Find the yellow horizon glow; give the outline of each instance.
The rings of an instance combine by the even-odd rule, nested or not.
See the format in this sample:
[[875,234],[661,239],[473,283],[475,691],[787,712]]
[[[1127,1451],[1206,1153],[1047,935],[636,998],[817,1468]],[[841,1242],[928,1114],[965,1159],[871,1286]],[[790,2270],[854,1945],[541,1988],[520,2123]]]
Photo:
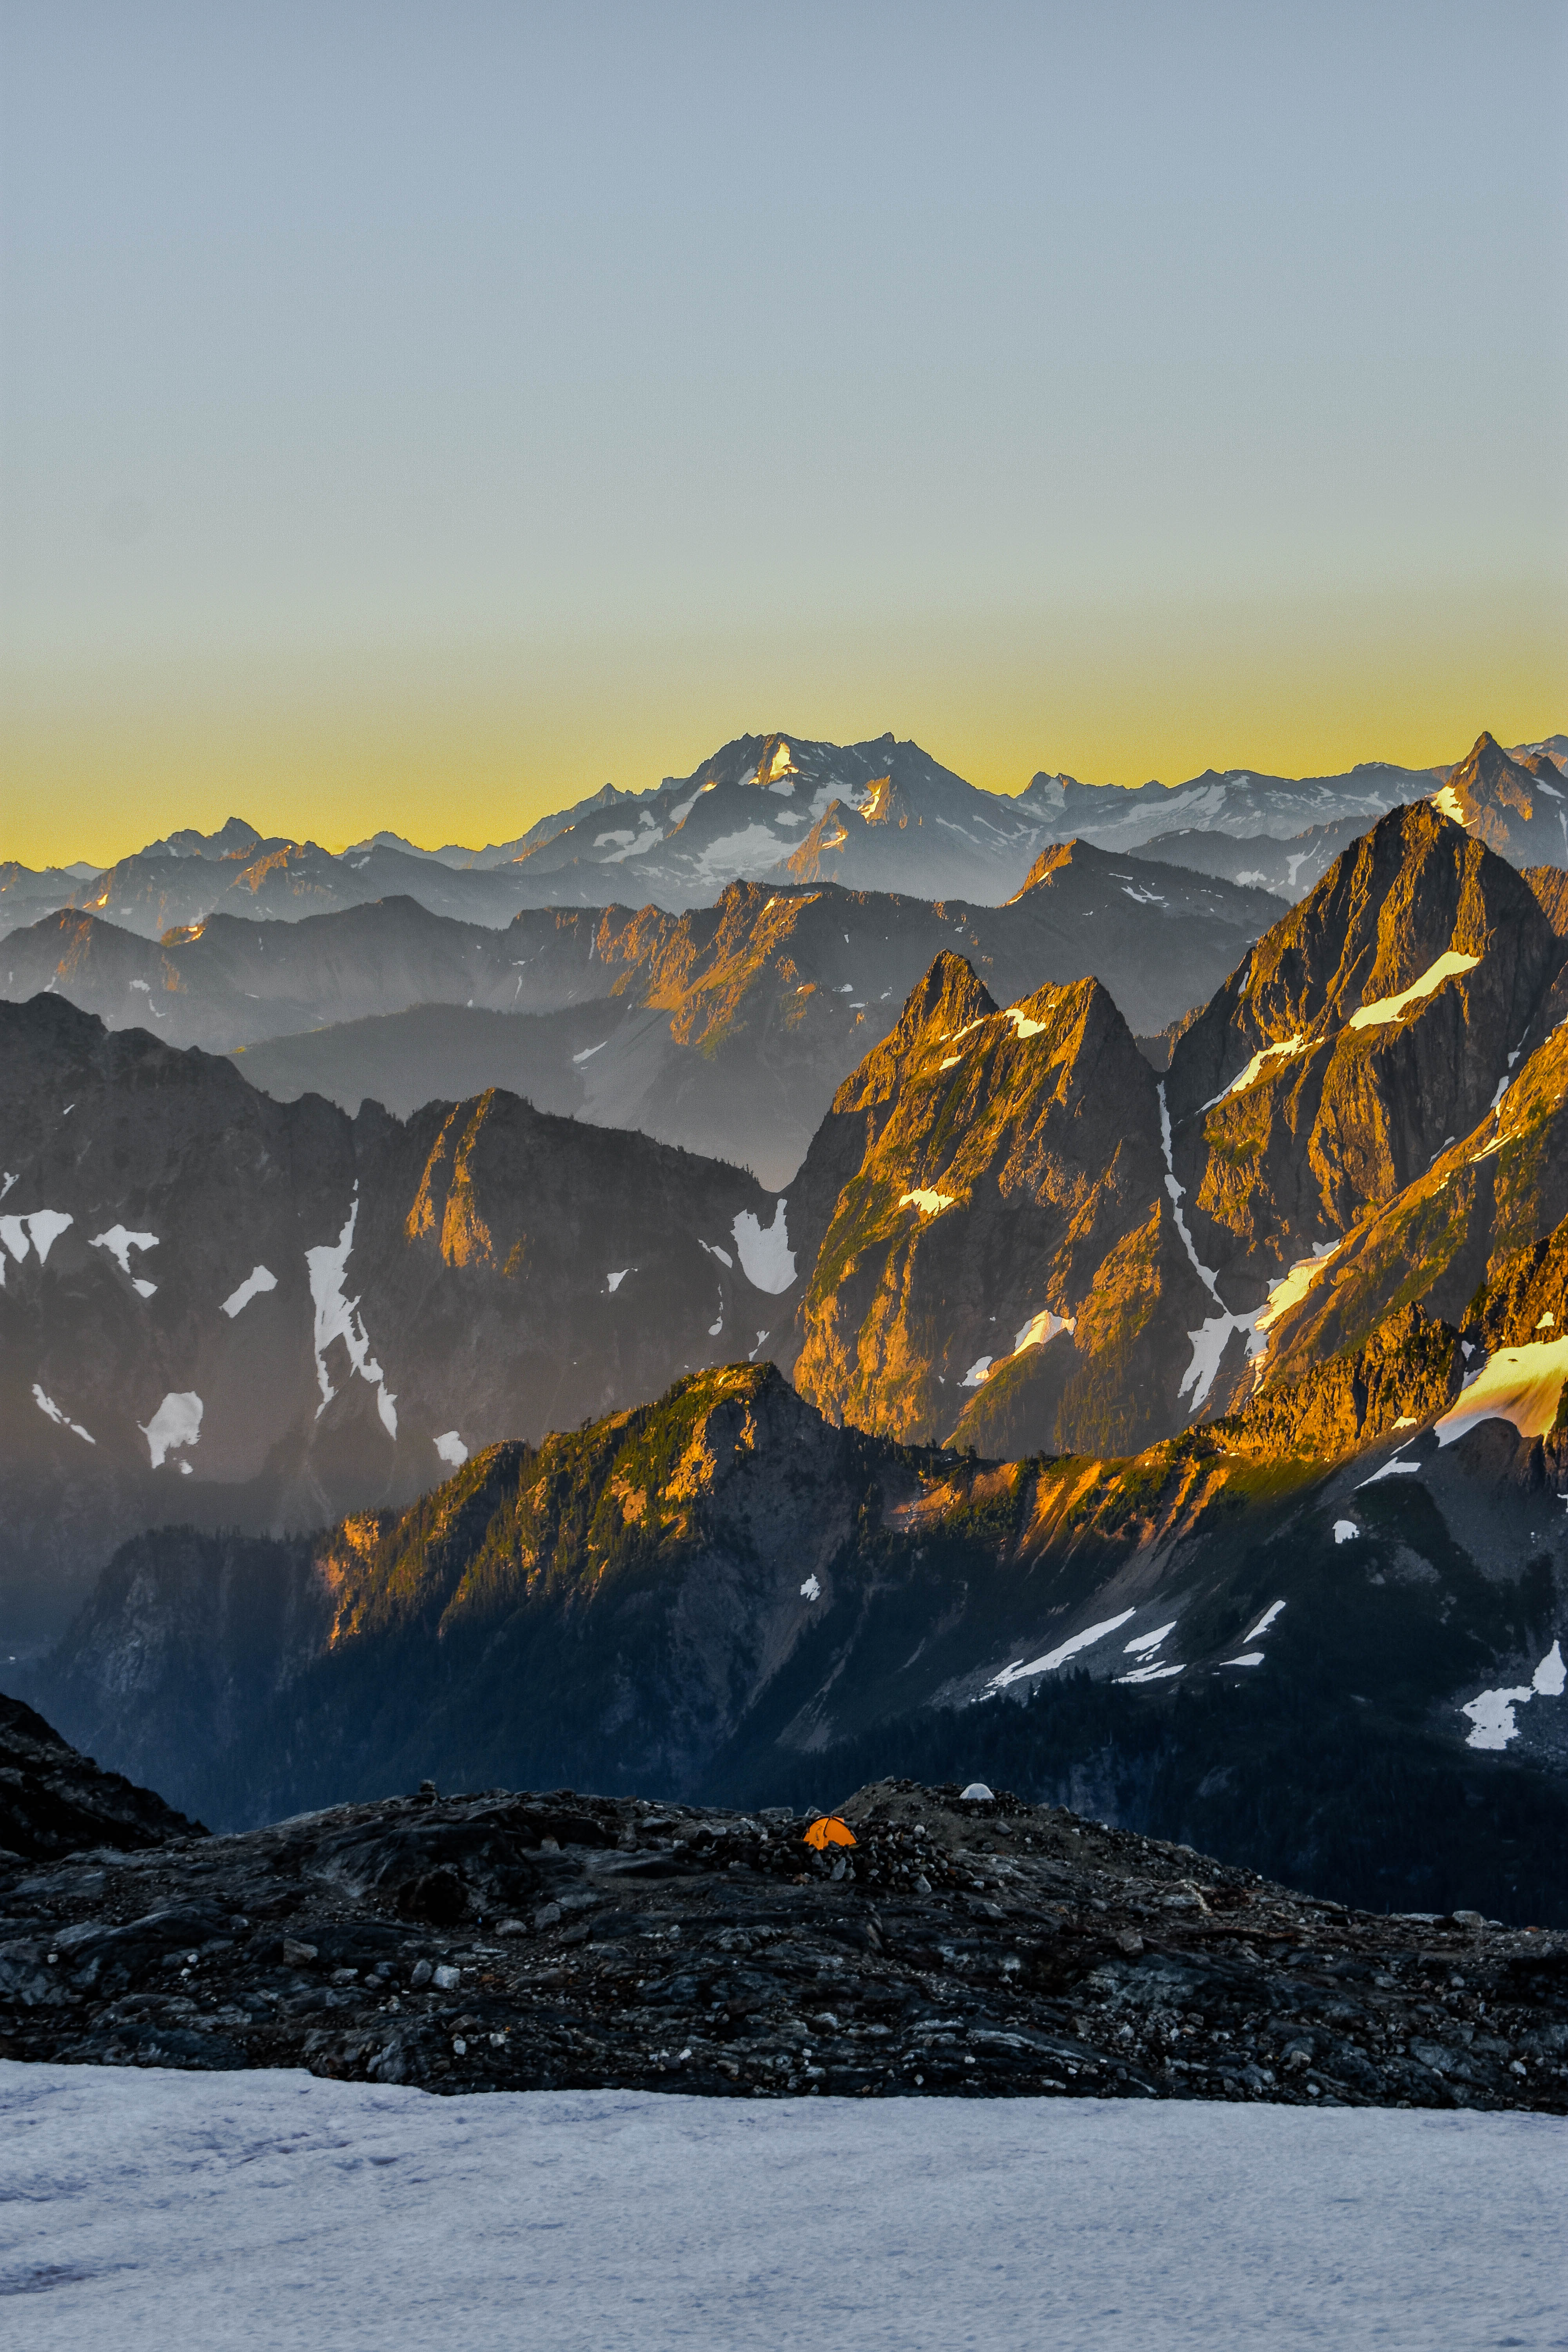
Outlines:
[[506,840],[609,782],[636,791],[688,771],[735,735],[782,729],[846,743],[892,730],[984,789],[1016,794],[1040,769],[1128,785],[1243,765],[1282,775],[1338,772],[1364,759],[1419,767],[1456,762],[1485,728],[1506,742],[1533,740],[1568,725],[1568,597],[1558,582],[1510,580],[1428,599],[1381,596],[1067,611],[1038,616],[615,640],[260,653],[6,676],[0,743],[6,784],[0,857],[35,866],[88,858],[105,865],[183,825],[211,832],[235,814],[269,833],[337,847],[384,826],[426,847]]

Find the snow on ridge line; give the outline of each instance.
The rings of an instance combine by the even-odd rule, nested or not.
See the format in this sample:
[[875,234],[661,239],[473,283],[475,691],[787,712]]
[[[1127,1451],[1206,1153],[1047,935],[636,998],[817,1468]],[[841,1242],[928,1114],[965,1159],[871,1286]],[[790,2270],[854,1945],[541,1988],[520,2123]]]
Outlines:
[[[162,1468],[168,1454],[198,1444],[204,1410],[203,1399],[194,1391],[167,1393],[147,1425],[138,1424],[149,1444],[152,1468]],[[183,1474],[191,1475],[190,1465],[183,1461],[178,1465]]]
[[458,1430],[454,1429],[435,1436],[433,1443],[439,1457],[443,1462],[455,1468],[462,1466],[468,1458],[468,1449],[462,1440]]
[[326,1369],[325,1351],[334,1339],[341,1339],[348,1351],[352,1370],[377,1390],[377,1412],[389,1434],[395,1440],[398,1428],[395,1396],[386,1391],[384,1371],[370,1353],[370,1344],[357,1298],[348,1299],[343,1291],[347,1263],[353,1248],[359,1202],[356,1179],[350,1213],[336,1244],[321,1244],[305,1252],[314,1310],[312,1344],[321,1400],[315,1415],[318,1420],[336,1393]]
[[788,1199],[783,1195],[776,1200],[773,1223],[765,1228],[750,1210],[738,1213],[733,1221],[732,1234],[742,1272],[753,1287],[770,1295],[781,1294],[794,1283],[796,1274],[795,1258],[789,1245],[785,1212]]
[[53,1423],[72,1432],[90,1445],[96,1445],[96,1440],[82,1425],[71,1420],[43,1390],[40,1384],[35,1381],[32,1385],[32,1393],[38,1409]]
[[231,1319],[237,1317],[255,1297],[277,1289],[277,1279],[266,1265],[258,1263],[248,1276],[222,1302],[220,1311]]

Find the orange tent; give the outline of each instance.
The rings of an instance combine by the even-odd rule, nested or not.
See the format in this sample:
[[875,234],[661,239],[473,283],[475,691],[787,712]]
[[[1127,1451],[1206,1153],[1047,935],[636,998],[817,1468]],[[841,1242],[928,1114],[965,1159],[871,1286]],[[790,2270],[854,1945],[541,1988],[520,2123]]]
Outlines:
[[855,1846],[857,1840],[846,1822],[837,1816],[823,1816],[813,1822],[805,1833],[805,1843],[816,1849],[824,1851],[828,1845]]

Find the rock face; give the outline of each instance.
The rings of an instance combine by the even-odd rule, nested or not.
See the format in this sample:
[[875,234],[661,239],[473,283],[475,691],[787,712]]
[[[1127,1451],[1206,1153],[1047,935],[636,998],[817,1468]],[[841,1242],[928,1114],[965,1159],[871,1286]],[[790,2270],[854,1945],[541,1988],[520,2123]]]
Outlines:
[[103,1771],[68,1745],[42,1718],[18,1701],[0,1696],[0,1873],[15,1874],[18,1862],[56,1862],[86,1850],[107,1849],[117,1856],[188,1838],[200,1829],[151,1791],[136,1786],[116,1773]]
[[1477,1916],[1394,1917],[1304,1899],[1249,1874],[1049,1809],[897,1780],[865,1786],[842,1807],[856,1844],[819,1856],[787,1807],[748,1815],[574,1794],[421,1795],[131,1855],[110,1851],[0,1881],[0,2051],[8,2057],[195,2068],[285,2066],[448,2092],[616,2085],[742,2095],[1068,2095],[1565,2112],[1568,2107],[1568,1946],[1562,1936],[1502,1929]]
[[984,1382],[990,1412],[962,1425],[993,1436],[1006,1419],[1050,1451],[1132,1451],[1181,1419],[1175,1391],[1184,1359],[1170,1342],[1201,1311],[1202,1287],[1184,1257],[1164,1193],[1157,1082],[1106,992],[1094,982],[1039,990],[1003,1013],[962,959],[943,954],[910,1000],[897,1031],[840,1090],[801,1171],[796,1212],[816,1264],[797,1316],[796,1385],[829,1416],[908,1440],[933,1440],[950,1432]]
[[654,1393],[686,1370],[758,1347],[794,1275],[783,1208],[742,1171],[648,1141],[547,1117],[500,1093],[429,1108],[405,1126],[369,1105],[355,1121],[315,1097],[281,1106],[246,1086],[231,1064],[170,1050],[140,1030],[113,1034],[55,997],[0,1010],[0,1097],[5,1102],[0,1308],[5,1629],[15,1640],[61,1627],[116,1540],[160,1519],[275,1530],[322,1524],[351,1506],[409,1500],[479,1446]]

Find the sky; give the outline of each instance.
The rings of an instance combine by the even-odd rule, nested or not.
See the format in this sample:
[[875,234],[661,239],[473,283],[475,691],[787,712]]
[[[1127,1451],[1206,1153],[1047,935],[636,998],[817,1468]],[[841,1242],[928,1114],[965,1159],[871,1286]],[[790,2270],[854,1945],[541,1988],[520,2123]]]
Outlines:
[[1551,5],[508,5],[0,0],[0,858],[108,860],[174,826],[245,814],[263,829],[339,845],[384,824],[425,843],[500,840],[606,782],[641,790],[746,730],[857,740],[893,729],[984,786],[1016,793],[1038,769],[1128,783],[1239,763],[1286,773],[1459,758],[1483,727],[1513,742],[1568,726],[1568,10]]

